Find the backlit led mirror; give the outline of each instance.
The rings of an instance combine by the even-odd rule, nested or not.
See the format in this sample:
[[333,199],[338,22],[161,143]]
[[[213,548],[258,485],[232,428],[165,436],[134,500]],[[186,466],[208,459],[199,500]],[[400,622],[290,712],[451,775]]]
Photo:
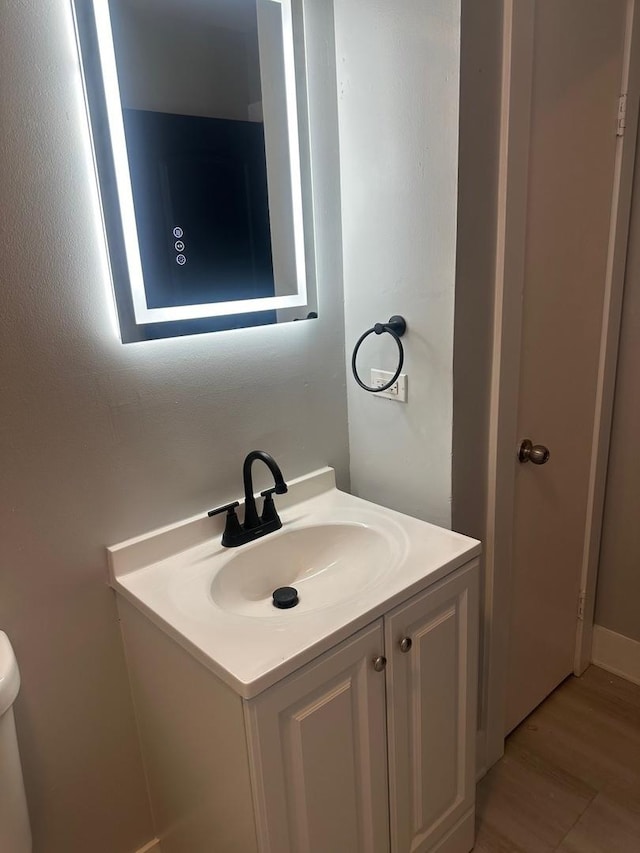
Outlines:
[[317,317],[313,238],[313,216],[302,0],[73,0],[116,304],[122,340],[129,342]]

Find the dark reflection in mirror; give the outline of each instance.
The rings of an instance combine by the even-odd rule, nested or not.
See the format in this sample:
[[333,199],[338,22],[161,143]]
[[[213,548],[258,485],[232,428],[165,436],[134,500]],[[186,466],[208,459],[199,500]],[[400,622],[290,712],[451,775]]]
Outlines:
[[151,3],[147,0],[111,0],[116,58],[147,303],[151,308],[275,296],[271,248],[256,0],[234,0],[233,4],[187,0]]

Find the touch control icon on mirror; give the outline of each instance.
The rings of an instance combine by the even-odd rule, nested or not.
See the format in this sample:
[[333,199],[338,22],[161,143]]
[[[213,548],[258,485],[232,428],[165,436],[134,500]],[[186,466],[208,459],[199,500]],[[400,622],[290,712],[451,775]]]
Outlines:
[[187,263],[187,258],[184,253],[185,249],[185,243],[183,240],[184,232],[182,228],[176,225],[173,230],[173,235],[176,240],[174,247],[177,254],[176,257],[176,263],[182,267]]

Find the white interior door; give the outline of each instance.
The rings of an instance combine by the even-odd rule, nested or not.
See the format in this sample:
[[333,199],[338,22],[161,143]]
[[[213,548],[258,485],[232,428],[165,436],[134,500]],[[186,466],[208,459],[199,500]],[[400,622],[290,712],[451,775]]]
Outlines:
[[535,0],[533,16],[533,53],[528,173],[524,251],[522,329],[517,422],[519,437],[547,446],[551,454],[547,464],[517,463],[514,452],[515,477],[511,617],[506,706],[506,732],[510,731],[574,669],[578,608],[585,546],[603,324],[611,238],[611,220],[616,188],[617,116],[624,71],[628,2],[624,0]]

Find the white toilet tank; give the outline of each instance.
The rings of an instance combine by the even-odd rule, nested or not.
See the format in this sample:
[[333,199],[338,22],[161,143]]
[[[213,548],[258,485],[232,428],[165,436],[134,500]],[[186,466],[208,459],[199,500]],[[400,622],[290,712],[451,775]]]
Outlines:
[[0,630],[0,852],[5,853],[29,853],[32,849],[31,835],[13,712],[12,707],[20,687],[20,675],[12,647],[6,634]]

